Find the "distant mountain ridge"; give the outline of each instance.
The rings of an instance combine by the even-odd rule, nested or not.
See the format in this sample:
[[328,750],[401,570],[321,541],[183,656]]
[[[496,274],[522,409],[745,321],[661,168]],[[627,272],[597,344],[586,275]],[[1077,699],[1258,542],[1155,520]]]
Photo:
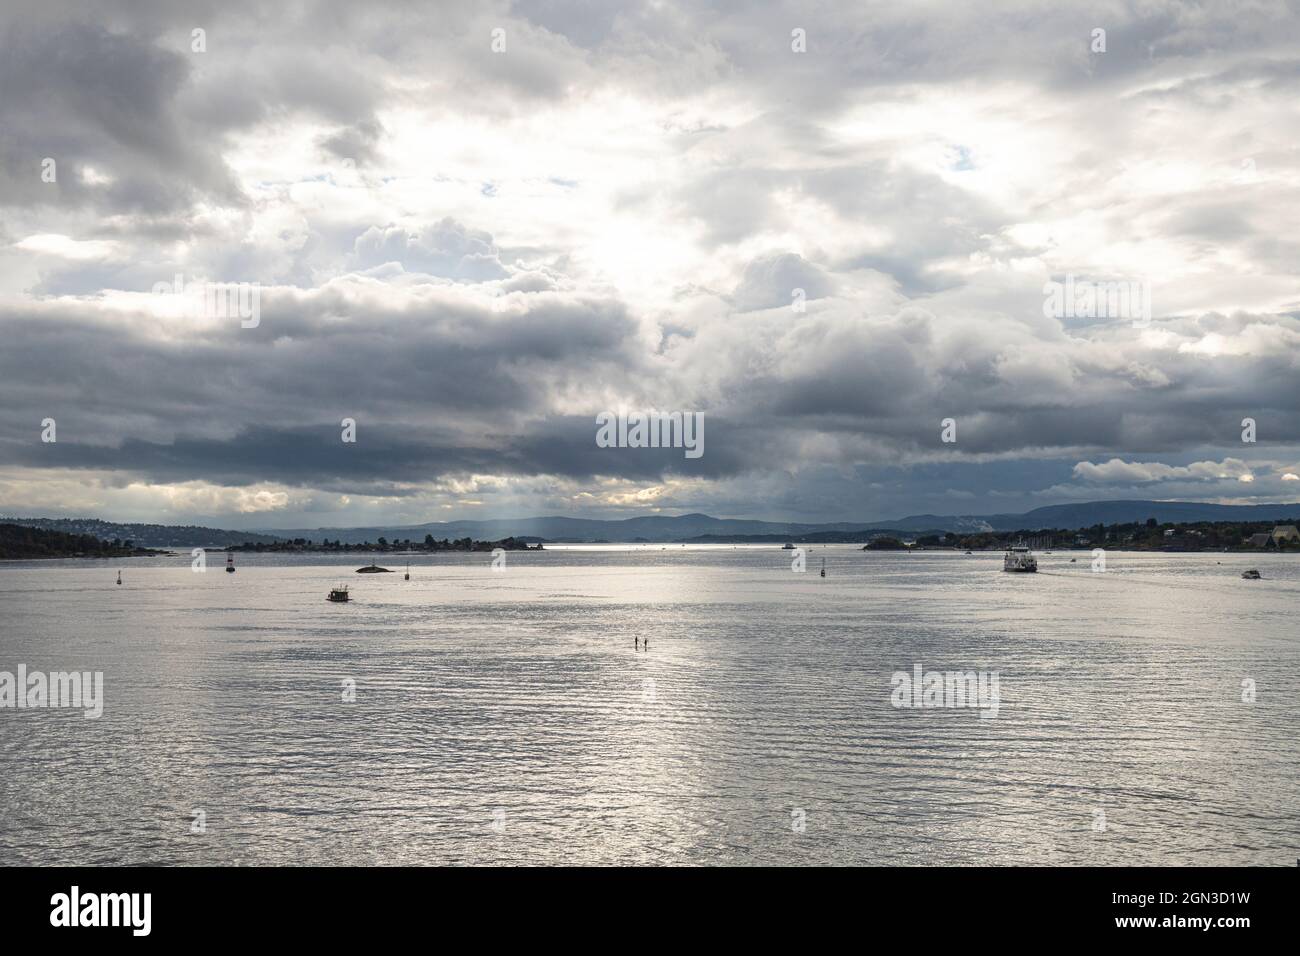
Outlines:
[[964,532],[1071,529],[1155,519],[1162,524],[1204,521],[1275,521],[1280,524],[1300,523],[1300,504],[1224,505],[1210,503],[1118,500],[1049,505],[1026,512],[986,515],[913,515],[888,521],[812,523],[719,518],[697,513],[674,516],[654,515],[612,520],[552,516],[435,522],[409,526],[376,526],[343,528],[227,530],[204,527],[112,522],[87,518],[28,518],[0,516],[0,521],[74,535],[91,535],[104,540],[118,539],[147,547],[224,547],[250,543],[270,543],[298,538],[339,540],[346,544],[410,538],[501,540],[509,537],[557,542],[674,542],[692,540],[732,540],[765,535],[770,541],[795,539],[833,541],[884,533]]
[[1162,524],[1203,521],[1260,521],[1276,519],[1280,524],[1300,521],[1300,503],[1273,505],[1223,505],[1210,503],[1127,500],[1051,505],[1016,514],[972,515],[914,515],[889,521],[813,523],[716,518],[698,513],[675,516],[656,515],[612,520],[554,516],[437,522],[411,526],[378,526],[355,528],[265,529],[265,533],[287,538],[340,539],[347,543],[386,539],[419,538],[431,533],[436,539],[470,537],[483,540],[497,540],[511,536],[552,541],[671,542],[706,536],[768,535],[787,538],[836,532],[949,532],[1008,531],[1054,528],[1074,529],[1096,525],[1144,521],[1152,517]]

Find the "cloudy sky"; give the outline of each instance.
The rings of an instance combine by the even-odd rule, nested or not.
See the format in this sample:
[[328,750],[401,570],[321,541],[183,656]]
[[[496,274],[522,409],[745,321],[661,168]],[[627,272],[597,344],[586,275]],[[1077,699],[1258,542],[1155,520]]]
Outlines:
[[[818,521],[1017,511],[1062,501],[1131,497],[1236,502],[1300,501],[1300,12],[1294,3],[683,3],[125,2],[44,2],[0,12],[0,513],[276,528],[542,514],[618,517],[655,512]],[[625,408],[704,412],[706,453],[596,447],[595,415]],[[1044,284],[1065,279],[1148,282],[1152,320],[1045,315]],[[155,287],[184,283],[257,283],[260,315],[255,328]],[[342,442],[342,419],[356,420],[356,443]],[[941,441],[942,419],[955,420],[956,442]],[[1255,419],[1257,442],[1242,442],[1245,417]]]

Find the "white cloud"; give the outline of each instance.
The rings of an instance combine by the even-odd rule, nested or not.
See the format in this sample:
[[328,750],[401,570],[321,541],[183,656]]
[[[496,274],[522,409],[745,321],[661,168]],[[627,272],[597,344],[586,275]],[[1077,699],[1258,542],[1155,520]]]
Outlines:
[[117,248],[116,242],[101,240],[78,240],[62,234],[35,234],[27,237],[14,244],[16,249],[44,256],[50,256],[80,262],[106,259],[113,255]]
[[1227,458],[1221,461],[1202,461],[1183,466],[1173,466],[1157,462],[1125,461],[1117,457],[1103,463],[1080,462],[1074,466],[1073,475],[1078,480],[1095,483],[1135,483],[1193,479],[1205,481],[1212,481],[1230,478],[1246,482],[1254,480],[1247,463],[1239,459]]

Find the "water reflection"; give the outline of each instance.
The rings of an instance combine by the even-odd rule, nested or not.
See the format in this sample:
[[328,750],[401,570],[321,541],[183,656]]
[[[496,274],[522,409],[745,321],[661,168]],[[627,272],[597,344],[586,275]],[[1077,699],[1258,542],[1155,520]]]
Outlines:
[[[817,548],[802,575],[778,549],[582,549],[511,555],[507,572],[492,573],[488,554],[413,558],[411,582],[393,574],[353,580],[353,603],[327,604],[324,594],[355,561],[247,556],[238,575],[190,573],[188,560],[132,562],[120,589],[106,564],[25,564],[0,568],[0,666],[105,671],[105,716],[96,722],[62,711],[0,711],[0,861],[98,863],[908,863],[1290,864],[1300,853],[1300,813],[1296,805],[1298,658],[1294,636],[1300,569],[1296,559],[1201,555],[1110,555],[1104,576],[1064,552],[1042,557],[1039,576],[1002,575],[999,555],[867,554],[848,548]],[[999,672],[1002,702],[996,720],[969,710],[892,708],[891,673],[923,667]],[[1241,581],[1243,562],[1261,566],[1263,582]],[[1243,678],[1260,688],[1255,703],[1242,702]],[[196,808],[205,811],[206,833],[190,832]],[[355,681],[356,702],[342,700],[346,680]],[[634,651],[634,638],[650,636],[650,651]]]

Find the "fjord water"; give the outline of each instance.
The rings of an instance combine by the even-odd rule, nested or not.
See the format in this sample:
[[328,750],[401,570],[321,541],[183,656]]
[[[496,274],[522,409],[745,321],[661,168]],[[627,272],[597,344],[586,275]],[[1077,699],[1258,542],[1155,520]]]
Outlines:
[[[93,721],[72,710],[0,710],[0,864],[867,863],[902,864],[1293,864],[1300,855],[1300,626],[1300,557],[1108,553],[1106,573],[1092,573],[1088,552],[1041,554],[1039,575],[1002,574],[1000,554],[866,553],[846,547],[814,547],[802,575],[778,548],[650,546],[511,552],[496,573],[487,554],[412,556],[410,582],[401,579],[406,558],[389,557],[395,575],[353,575],[369,558],[237,556],[238,573],[192,573],[188,556],[117,562],[28,562],[0,566],[0,669],[104,671],[104,716]],[[971,709],[902,709],[891,706],[892,673],[924,669],[998,672],[1001,700],[996,718]],[[351,604],[327,604],[325,593],[340,580],[352,586]],[[1241,580],[1248,566],[1260,567],[1263,581]],[[1242,700],[1245,680],[1254,681],[1255,701]]]

